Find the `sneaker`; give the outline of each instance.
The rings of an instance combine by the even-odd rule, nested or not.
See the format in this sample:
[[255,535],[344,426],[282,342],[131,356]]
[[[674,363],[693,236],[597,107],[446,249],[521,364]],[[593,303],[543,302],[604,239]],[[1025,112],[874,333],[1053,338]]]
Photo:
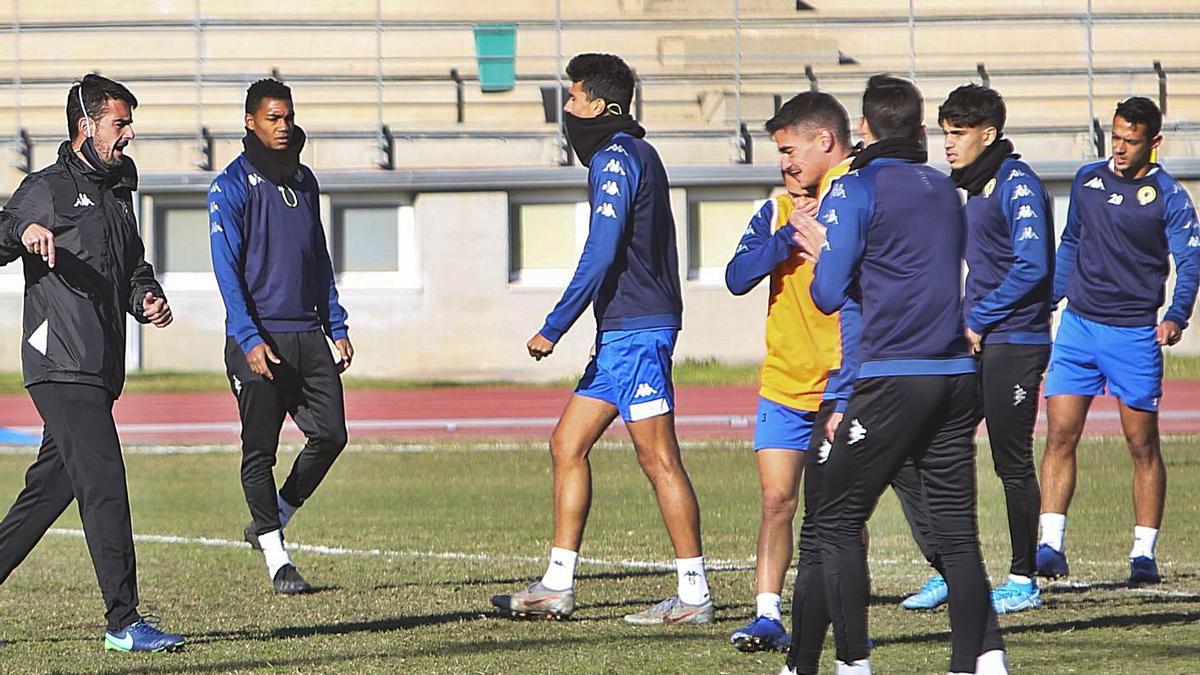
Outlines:
[[551,590],[538,581],[527,588],[508,595],[496,595],[491,598],[492,605],[507,613],[513,618],[543,618],[553,620],[566,620],[575,612],[575,605],[573,589],[558,591]]
[[623,618],[627,623],[635,625],[692,624],[707,624],[713,622],[714,610],[714,604],[709,600],[700,605],[692,605],[682,602],[678,596],[672,596],[641,612],[627,615]]
[[1036,553],[1036,568],[1038,576],[1051,579],[1069,576],[1069,565],[1065,554],[1055,549],[1048,544],[1043,543],[1038,546]]
[[1009,579],[1002,585],[991,591],[991,600],[996,614],[1003,614],[1041,607],[1040,591],[1035,581],[1025,584],[1020,584]]
[[743,628],[733,633],[730,639],[732,644],[740,651],[748,653],[763,651],[769,651],[786,652],[790,645],[790,640],[786,630],[779,620],[763,616],[758,616],[753,619]]
[[944,579],[941,575],[934,575],[928,579],[918,592],[905,598],[901,604],[903,608],[911,610],[931,610],[947,602],[948,596],[948,588]]
[[293,564],[286,564],[278,569],[273,579],[273,585],[275,592],[279,594],[290,595],[301,594],[311,592],[312,588],[310,584],[302,577]]
[[1131,570],[1129,580],[1129,584],[1156,584],[1161,582],[1161,578],[1158,572],[1156,559],[1143,556],[1139,556],[1130,560],[1130,564]]
[[182,648],[186,640],[182,636],[161,631],[157,627],[158,620],[151,617],[144,617],[119,632],[105,632],[105,649],[109,651],[127,652],[173,652]]

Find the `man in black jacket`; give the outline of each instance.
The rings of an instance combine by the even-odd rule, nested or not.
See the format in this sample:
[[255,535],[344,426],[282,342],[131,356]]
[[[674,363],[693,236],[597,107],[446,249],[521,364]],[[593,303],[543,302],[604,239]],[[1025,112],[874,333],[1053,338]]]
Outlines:
[[136,167],[123,151],[134,136],[131,113],[138,101],[122,84],[91,74],[70,89],[66,107],[70,140],[60,145],[57,163],[27,177],[5,207],[0,222],[0,264],[22,258],[25,280],[22,357],[25,384],[44,423],[43,441],[37,459],[27,472],[25,487],[0,525],[0,583],[7,579],[73,499],[78,501],[80,516],[106,608],[105,649],[117,651],[175,651],[185,639],[159,630],[139,615],[136,564],[124,467],[111,407],[124,386],[125,313],[162,329],[172,321],[171,311],[151,265],[144,260],[144,249],[133,213],[132,195],[137,179]]

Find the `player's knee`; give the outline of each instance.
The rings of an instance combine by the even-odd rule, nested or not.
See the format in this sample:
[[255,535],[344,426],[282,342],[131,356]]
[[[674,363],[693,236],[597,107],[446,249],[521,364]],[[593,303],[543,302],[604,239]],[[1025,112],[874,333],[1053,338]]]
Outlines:
[[638,458],[639,464],[646,475],[652,482],[656,483],[661,480],[666,480],[676,476],[682,472],[682,466],[677,457],[673,456],[669,453],[644,451],[638,451]]
[[552,460],[555,465],[568,464],[581,461],[585,455],[585,449],[581,447],[579,443],[570,440],[556,433],[550,437],[549,447]]
[[1142,467],[1154,466],[1162,463],[1161,452],[1158,444],[1154,438],[1131,438],[1127,437],[1127,443],[1129,448],[1130,454],[1135,466]]
[[348,442],[348,434],[344,425],[336,428],[325,430],[320,436],[319,443],[324,452],[336,455],[340,453],[346,446]]
[[795,515],[798,504],[798,495],[794,492],[790,492],[786,490],[773,487],[764,487],[762,494],[762,508],[764,517],[768,519],[786,519],[790,521]]

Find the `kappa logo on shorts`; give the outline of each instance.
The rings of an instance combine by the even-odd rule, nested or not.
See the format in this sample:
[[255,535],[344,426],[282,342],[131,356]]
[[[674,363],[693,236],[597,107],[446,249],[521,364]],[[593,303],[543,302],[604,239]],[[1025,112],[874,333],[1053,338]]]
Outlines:
[[861,423],[858,418],[852,420],[849,430],[849,445],[853,445],[863,440],[867,435],[867,430]]
[[652,387],[647,383],[640,383],[636,389],[634,396],[636,398],[642,398],[657,395],[658,391]]
[[1027,397],[1027,391],[1019,384],[1015,384],[1013,392],[1013,407],[1020,405]]
[[235,391],[235,395],[240,395],[242,388],[242,383],[239,378],[235,376],[231,376],[231,381]]

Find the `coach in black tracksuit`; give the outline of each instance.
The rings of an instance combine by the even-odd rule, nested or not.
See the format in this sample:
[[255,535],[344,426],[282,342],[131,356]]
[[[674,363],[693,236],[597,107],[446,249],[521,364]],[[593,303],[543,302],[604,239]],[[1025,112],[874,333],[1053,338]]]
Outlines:
[[949,178],[924,164],[927,155],[921,143],[923,104],[919,91],[910,82],[889,76],[874,76],[864,92],[862,135],[867,145],[837,184],[842,188],[822,201],[819,218],[829,237],[814,236],[822,227],[813,221],[804,225],[807,252],[818,259],[811,288],[814,303],[825,312],[837,311],[850,297],[860,302],[863,314],[859,376],[822,470],[822,496],[814,519],[821,550],[826,596],[834,628],[839,674],[870,673],[867,619],[868,580],[862,530],[884,488],[908,459],[914,462],[925,489],[940,570],[946,578],[949,592],[953,673],[1005,673],[1003,646],[989,600],[976,520],[976,494],[973,434],[979,419],[974,362],[969,353],[961,316],[960,281],[965,224],[956,188]]
[[[97,76],[84,78],[85,95],[72,88],[68,110],[74,139],[60,145],[57,163],[27,177],[5,207],[0,222],[0,263],[22,259],[25,280],[22,353],[24,382],[45,425],[39,456],[27,472],[25,487],[0,525],[0,582],[8,578],[73,499],[78,501],[81,519],[104,601],[109,633],[115,635],[139,620],[135,555],[124,467],[112,409],[125,380],[125,315],[162,328],[171,322],[171,313],[151,265],[145,261],[131,196],[138,180],[135,166],[122,150],[133,137],[131,110],[137,101],[122,85]],[[87,98],[88,117],[74,101]]]

